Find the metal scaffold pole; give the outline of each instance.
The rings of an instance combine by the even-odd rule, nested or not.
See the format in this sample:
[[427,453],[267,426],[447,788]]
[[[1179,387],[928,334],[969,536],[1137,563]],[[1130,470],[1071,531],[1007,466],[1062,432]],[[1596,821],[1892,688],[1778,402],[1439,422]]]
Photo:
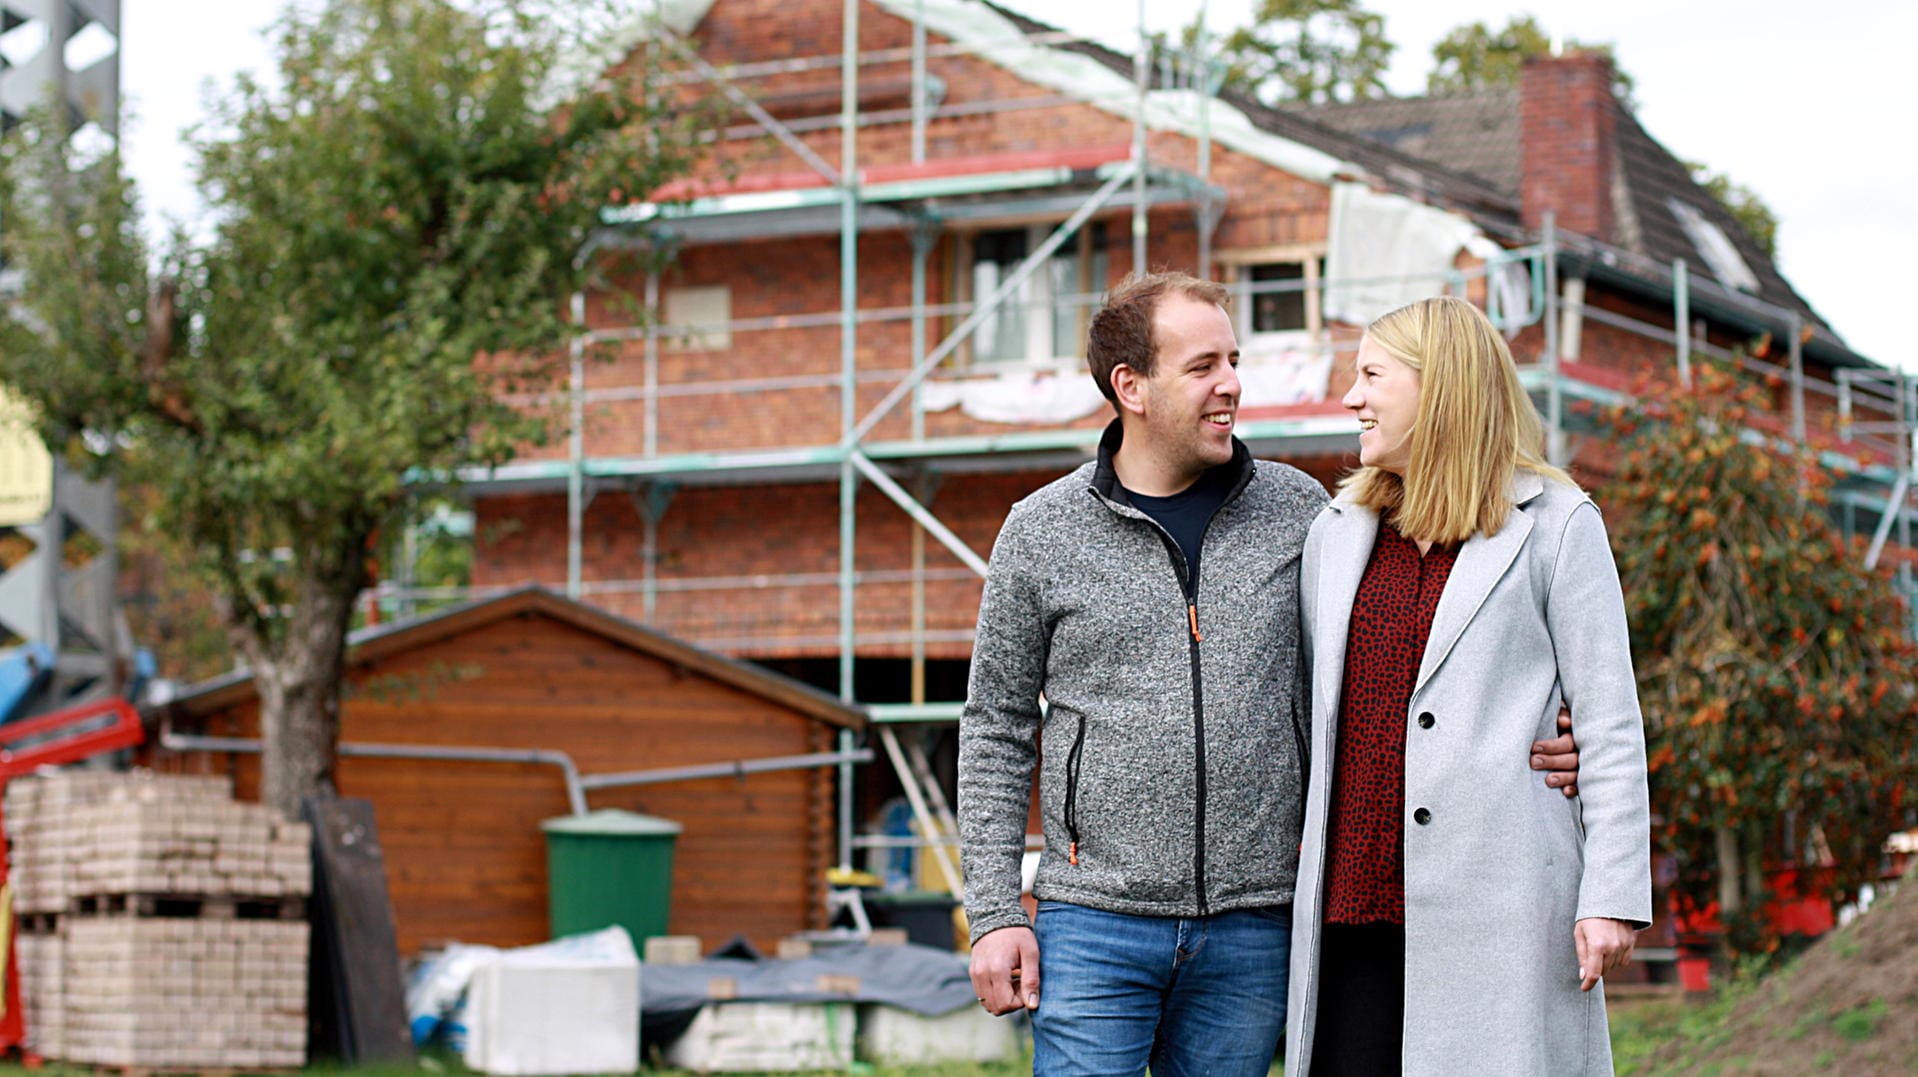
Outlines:
[[1788,351],[1790,370],[1790,417],[1792,437],[1796,443],[1802,446],[1806,438],[1805,411],[1805,388],[1803,354],[1804,329],[1802,316],[1793,311],[1787,323],[1790,336]]
[[912,36],[911,106],[912,112],[911,161],[916,164],[924,162],[926,154],[927,94],[925,7],[924,0],[918,0],[915,6]]
[[1566,460],[1566,448],[1563,427],[1563,390],[1560,367],[1557,237],[1555,214],[1548,210],[1544,216],[1542,241],[1545,282],[1545,315],[1543,319],[1545,342],[1545,363],[1548,373],[1546,426],[1548,459],[1556,466],[1564,467]]
[[[843,8],[840,190],[841,334],[841,437],[849,437],[854,426],[857,403],[858,174],[857,145],[859,0],[845,0]],[[856,472],[849,458],[840,466],[840,619],[839,698],[850,705],[855,699],[854,667],[856,642],[855,609]],[[839,861],[842,868],[853,866],[853,765],[848,762],[839,766]],[[851,731],[840,731],[840,752],[849,752],[854,748]]]
[[1132,146],[1133,182],[1133,210],[1131,220],[1133,271],[1137,274],[1147,272],[1147,223],[1145,188],[1147,147],[1145,115],[1149,85],[1150,39],[1147,33],[1145,0],[1138,0],[1138,43],[1135,58],[1135,77],[1137,93]]
[[1678,375],[1681,386],[1689,389],[1692,384],[1691,360],[1692,338],[1690,323],[1689,274],[1686,260],[1681,258],[1673,262],[1674,298],[1674,324]]
[[584,474],[584,439],[585,389],[584,360],[586,317],[586,299],[583,290],[572,294],[571,316],[577,330],[570,347],[569,393],[569,432],[567,573],[566,594],[573,600],[580,599],[583,579],[582,555],[583,547],[583,522],[585,503]]

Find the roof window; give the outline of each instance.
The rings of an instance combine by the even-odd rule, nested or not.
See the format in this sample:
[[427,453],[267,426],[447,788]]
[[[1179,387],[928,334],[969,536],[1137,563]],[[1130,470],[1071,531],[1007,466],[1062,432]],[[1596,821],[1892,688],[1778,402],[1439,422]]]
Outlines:
[[1734,243],[1717,224],[1707,219],[1697,207],[1673,198],[1668,203],[1681,228],[1712,274],[1722,284],[1755,295],[1760,291],[1760,282],[1738,251]]

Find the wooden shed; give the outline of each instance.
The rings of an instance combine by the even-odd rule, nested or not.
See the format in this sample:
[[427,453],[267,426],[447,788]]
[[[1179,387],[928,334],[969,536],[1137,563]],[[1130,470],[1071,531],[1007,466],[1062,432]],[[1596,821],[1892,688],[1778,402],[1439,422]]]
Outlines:
[[[765,669],[719,656],[545,590],[532,588],[356,634],[350,646],[337,777],[340,794],[372,801],[382,840],[402,953],[445,940],[519,946],[548,938],[547,866],[540,821],[571,811],[561,752],[591,785],[596,776],[831,752],[840,729],[863,729],[864,715],[822,692]],[[741,934],[765,949],[790,932],[823,926],[824,874],[835,855],[834,772],[818,766],[587,790],[586,808],[623,808],[680,822],[669,930],[701,936],[709,947]],[[251,676],[238,672],[191,688],[161,708],[161,720],[172,734],[258,738],[259,699]],[[163,769],[231,774],[243,799],[258,796],[259,757],[244,751],[161,750],[152,763]],[[546,762],[419,759],[378,754],[394,747],[539,750]]]

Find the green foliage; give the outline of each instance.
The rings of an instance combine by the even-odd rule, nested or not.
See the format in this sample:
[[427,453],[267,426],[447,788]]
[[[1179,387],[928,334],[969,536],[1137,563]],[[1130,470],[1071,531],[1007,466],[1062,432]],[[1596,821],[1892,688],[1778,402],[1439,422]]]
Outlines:
[[1259,0],[1251,25],[1225,35],[1219,52],[1226,62],[1225,87],[1247,92],[1270,104],[1284,101],[1315,102],[1363,100],[1388,96],[1383,80],[1394,46],[1385,36],[1384,16],[1365,10],[1357,0]]
[[[1432,47],[1434,65],[1426,80],[1429,94],[1461,93],[1506,86],[1517,87],[1525,60],[1552,54],[1552,39],[1533,15],[1521,15],[1511,17],[1504,28],[1494,31],[1483,21],[1457,26]],[[1570,39],[1564,43],[1565,51],[1597,52],[1613,62],[1613,94],[1628,108],[1634,108],[1634,80],[1617,63],[1612,44],[1589,44]]]
[[78,168],[61,127],[41,117],[0,142],[0,257],[26,274],[21,303],[0,313],[0,377],[36,406],[46,440],[157,494],[143,525],[174,540],[219,592],[226,621],[255,665],[311,668],[337,646],[375,534],[404,517],[418,478],[501,463],[546,435],[557,414],[535,403],[563,374],[571,327],[565,297],[589,284],[594,260],[578,258],[605,203],[648,191],[684,169],[692,149],[692,118],[650,105],[644,68],[576,90],[557,86],[553,75],[587,48],[571,5],[505,0],[338,0],[292,7],[276,27],[277,86],[243,76],[194,138],[200,187],[218,221],[208,241],[176,236],[153,270],[137,226],[136,195],[116,156]]
[[[1844,542],[1824,512],[1830,479],[1809,449],[1790,452],[1749,432],[1780,428],[1769,397],[1776,387],[1739,379],[1715,365],[1701,365],[1695,390],[1648,392],[1652,413],[1617,409],[1608,419],[1618,449],[1616,478],[1601,492],[1625,591],[1646,726],[1657,844],[1677,858],[1680,901],[1702,909],[1718,894],[1715,837],[1721,829],[1735,835],[1749,864],[1816,863],[1826,849],[1836,864],[1830,897],[1845,901],[1877,873],[1884,836],[1908,822],[1911,784],[1918,775],[1918,650],[1902,632],[1907,615],[1886,570],[1864,571],[1861,541]],[[1727,923],[1740,949],[1772,950],[1778,943],[1752,901],[1745,921]]]
[[1698,162],[1686,161],[1686,166],[1694,181],[1722,204],[1762,251],[1769,257],[1776,258],[1779,220],[1775,212],[1754,190]]
[[1834,1014],[1832,1018],[1833,1029],[1842,1038],[1852,1043],[1862,1042],[1873,1037],[1886,1014],[1888,1007],[1882,999],[1873,999],[1865,1004]]
[[120,596],[133,639],[151,650],[163,676],[188,684],[227,672],[235,666],[233,644],[220,617],[215,596],[194,569],[194,552],[154,527],[159,495],[150,487],[122,486],[119,491],[121,524],[118,536],[121,570]]

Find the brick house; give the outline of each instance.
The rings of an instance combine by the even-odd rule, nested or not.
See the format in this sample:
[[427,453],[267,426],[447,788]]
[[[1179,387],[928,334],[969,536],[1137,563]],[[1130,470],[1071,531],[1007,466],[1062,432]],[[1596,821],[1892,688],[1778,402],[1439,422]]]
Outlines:
[[[1238,432],[1258,455],[1288,460],[1329,483],[1353,461],[1354,426],[1338,406],[1360,324],[1397,303],[1449,289],[1487,306],[1505,329],[1566,460],[1590,457],[1575,402],[1612,399],[1639,374],[1676,358],[1760,342],[1803,436],[1828,436],[1856,526],[1874,527],[1908,458],[1909,436],[1874,434],[1901,413],[1905,383],[1847,347],[1730,216],[1612,96],[1606,62],[1579,54],[1530,63],[1516,90],[1292,110],[1195,92],[1173,64],[1136,79],[1132,60],[982,0],[926,3],[920,27],[910,0],[700,0],[670,6],[669,28],[709,69],[688,71],[678,93],[733,102],[698,173],[648,202],[613,208],[627,240],[671,253],[663,271],[629,275],[615,294],[584,296],[586,315],[612,353],[577,370],[578,436],[472,481],[476,587],[541,583],[712,650],[761,662],[811,682],[871,704],[959,700],[981,582],[968,560],[905,511],[908,499],[981,558],[1011,503],[1086,459],[1109,413],[1083,373],[1082,332],[1098,293],[1138,266],[1135,224],[1144,222],[1144,265],[1185,269],[1233,284],[1247,385]],[[985,302],[1075,213],[1084,218],[996,308]],[[847,17],[857,18],[857,82],[843,80]],[[652,328],[632,326],[632,300],[658,311]],[[908,377],[925,356],[937,357],[923,383]],[[850,146],[857,183],[838,182]]]

